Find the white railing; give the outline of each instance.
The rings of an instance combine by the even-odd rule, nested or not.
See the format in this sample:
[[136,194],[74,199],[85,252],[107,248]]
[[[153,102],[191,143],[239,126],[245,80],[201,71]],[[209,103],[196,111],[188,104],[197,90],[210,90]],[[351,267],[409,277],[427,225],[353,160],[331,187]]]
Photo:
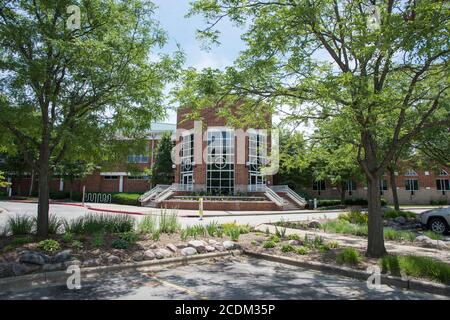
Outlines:
[[294,191],[287,185],[278,185],[276,186],[272,186],[271,189],[276,192],[283,192],[287,194],[291,199],[299,205],[303,206],[306,204],[306,200]]
[[154,200],[155,203],[159,203],[165,200],[173,194],[176,190],[174,186],[170,186],[158,194]]
[[261,192],[265,194],[271,201],[282,207],[284,205],[284,201],[282,197],[281,197],[274,191],[265,185],[261,184],[257,184],[259,185],[248,185],[248,189],[247,187],[248,192]]
[[147,201],[155,199],[158,195],[160,193],[169,187],[171,186],[169,185],[162,185],[158,184],[153,188],[148,191],[139,197],[138,201],[143,202],[147,202]]

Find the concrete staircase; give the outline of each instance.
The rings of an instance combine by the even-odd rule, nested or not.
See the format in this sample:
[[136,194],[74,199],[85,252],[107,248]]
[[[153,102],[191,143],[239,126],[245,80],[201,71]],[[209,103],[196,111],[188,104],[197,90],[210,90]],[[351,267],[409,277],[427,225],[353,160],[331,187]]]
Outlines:
[[294,210],[301,210],[305,208],[292,201],[289,197],[282,193],[279,193],[283,200],[283,210],[291,211]]

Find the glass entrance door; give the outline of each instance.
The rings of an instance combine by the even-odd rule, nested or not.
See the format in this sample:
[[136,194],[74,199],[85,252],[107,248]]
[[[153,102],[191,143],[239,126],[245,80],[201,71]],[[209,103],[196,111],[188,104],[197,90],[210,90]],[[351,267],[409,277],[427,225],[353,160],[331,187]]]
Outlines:
[[182,180],[183,190],[188,191],[193,191],[193,174],[191,173],[185,173],[187,174],[183,174]]

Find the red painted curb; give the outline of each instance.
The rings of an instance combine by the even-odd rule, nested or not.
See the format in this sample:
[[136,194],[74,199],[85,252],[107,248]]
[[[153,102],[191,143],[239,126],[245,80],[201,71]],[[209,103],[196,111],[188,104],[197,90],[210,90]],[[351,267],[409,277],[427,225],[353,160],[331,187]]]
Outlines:
[[[106,209],[95,208],[87,205],[83,206],[82,204],[75,203],[57,202],[52,201],[48,202],[51,204],[60,205],[74,206],[79,207],[84,207],[87,209],[94,211],[106,212],[113,213],[118,213],[134,215],[145,215],[144,213],[129,211]],[[7,200],[11,202],[26,203],[36,203],[38,202],[27,200]]]

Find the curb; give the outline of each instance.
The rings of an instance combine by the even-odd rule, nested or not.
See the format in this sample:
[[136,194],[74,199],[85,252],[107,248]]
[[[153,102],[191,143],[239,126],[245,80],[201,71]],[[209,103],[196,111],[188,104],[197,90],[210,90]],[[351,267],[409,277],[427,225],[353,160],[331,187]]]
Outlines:
[[[137,269],[149,267],[154,267],[172,265],[185,265],[190,262],[228,256],[233,256],[242,254],[242,250],[229,250],[231,251],[201,254],[190,256],[185,256],[161,259],[162,260],[152,260],[107,266],[103,266],[80,268],[81,275],[87,278],[91,279],[110,272],[131,269]],[[64,269],[57,271],[47,272],[4,278],[0,279],[0,291],[8,291],[12,292],[38,288],[44,286],[65,284],[71,273],[67,273]]]
[[[203,218],[224,217],[250,216],[270,216],[279,215],[308,214],[317,214],[319,213],[324,214],[324,212],[318,211],[305,211],[298,210],[294,211],[287,211],[281,212],[279,211],[263,213],[258,213],[258,210],[253,213],[249,212],[250,213],[240,213],[218,214],[214,214],[212,215],[208,214],[204,214]],[[200,216],[193,214],[188,214],[186,215],[180,215],[181,217],[188,218],[197,218]],[[328,210],[330,211],[325,211],[325,215],[327,213],[334,213],[345,212],[341,210]]]
[[[363,280],[367,280],[370,274],[366,272],[345,267],[339,267],[317,262],[310,261],[310,262],[296,260],[291,258],[255,252],[243,249],[244,254],[252,257],[299,267],[311,269],[328,273],[336,274],[347,277]],[[381,284],[390,285],[404,289],[412,290],[434,294],[442,295],[450,297],[450,286],[426,281],[411,279],[405,280],[399,277],[385,275],[381,274]]]

